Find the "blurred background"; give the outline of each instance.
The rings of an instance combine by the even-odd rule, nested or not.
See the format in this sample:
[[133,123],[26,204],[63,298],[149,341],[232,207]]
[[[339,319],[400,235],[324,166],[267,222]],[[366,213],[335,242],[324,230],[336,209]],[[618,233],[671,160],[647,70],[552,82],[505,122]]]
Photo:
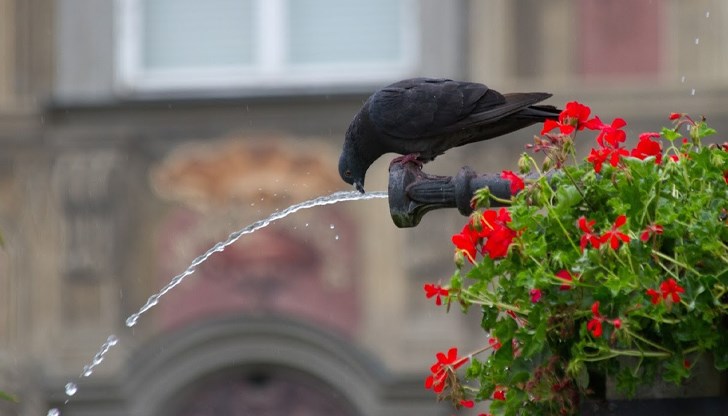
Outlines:
[[[575,99],[586,103],[605,121],[624,116],[632,142],[640,132],[660,130],[671,111],[705,116],[720,133],[728,131],[728,3],[721,0],[366,0],[0,0],[0,230],[6,242],[0,252],[0,389],[18,396],[19,403],[0,403],[0,415],[43,415],[54,406],[64,415],[197,415],[452,415],[450,404],[439,404],[423,384],[436,352],[456,345],[463,354],[485,344],[476,310],[465,316],[455,307],[449,314],[424,297],[423,283],[448,280],[453,271],[451,237],[466,221],[454,211],[429,213],[416,229],[397,229],[391,222],[385,200],[350,202],[302,211],[240,241],[210,259],[128,330],[123,321],[197,256],[232,232],[296,202],[350,188],[339,179],[336,165],[346,126],[372,90],[410,76],[438,76],[482,82],[501,92],[549,91],[556,106]],[[534,127],[509,136],[452,150],[424,168],[429,173],[452,175],[464,164],[484,173],[516,168],[517,158],[540,128]],[[90,377],[79,381],[79,374],[111,333],[121,340]],[[371,167],[366,185],[369,191],[386,189],[388,157]],[[70,399],[63,391],[67,381],[79,382],[78,392]]]

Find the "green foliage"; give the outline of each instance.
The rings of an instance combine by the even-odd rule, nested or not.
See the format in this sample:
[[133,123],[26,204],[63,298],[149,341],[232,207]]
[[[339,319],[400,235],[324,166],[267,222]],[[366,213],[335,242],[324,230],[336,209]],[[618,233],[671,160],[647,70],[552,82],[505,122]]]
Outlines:
[[[483,313],[481,328],[500,343],[500,349],[483,349],[477,352],[491,351],[491,355],[470,360],[463,383],[479,383],[472,397],[478,400],[493,399],[496,390],[505,392],[505,399],[491,402],[491,414],[559,414],[577,411],[579,398],[591,393],[589,374],[608,374],[615,377],[619,390],[633,395],[638,386],[652,383],[656,377],[679,384],[690,376],[692,364],[704,354],[712,354],[717,369],[728,369],[728,337],[725,324],[728,305],[728,153],[720,146],[704,146],[700,140],[716,132],[704,123],[682,115],[674,117],[675,126],[640,140],[640,146],[613,159],[604,156],[599,169],[595,161],[605,153],[620,151],[623,139],[606,136],[587,161],[562,166],[560,160],[575,160],[572,145],[576,131],[565,134],[547,134],[536,146],[551,143],[546,152],[554,171],[541,172],[532,158],[523,158],[540,177],[527,182],[525,189],[513,197],[509,208],[510,220],[499,220],[511,231],[507,254],[493,255],[486,246],[496,236],[490,229],[470,231],[481,256],[470,266],[458,266],[450,288],[450,299],[465,306],[478,305]],[[489,191],[478,192],[475,202],[485,209],[490,198]],[[682,139],[680,131],[688,131],[689,139]],[[556,275],[567,272],[571,281]],[[597,130],[608,131],[603,124]]]

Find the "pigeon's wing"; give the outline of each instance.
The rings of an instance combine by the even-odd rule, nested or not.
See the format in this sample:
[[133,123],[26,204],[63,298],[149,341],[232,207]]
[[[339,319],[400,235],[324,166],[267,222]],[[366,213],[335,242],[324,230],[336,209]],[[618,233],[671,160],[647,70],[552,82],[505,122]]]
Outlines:
[[501,95],[503,101],[495,104],[495,100],[487,101],[483,99],[470,115],[449,126],[441,132],[447,133],[469,128],[473,126],[487,124],[495,122],[513,114],[524,121],[538,122],[550,118],[556,118],[561,111],[551,106],[531,106],[552,96],[552,94],[548,93],[535,92],[533,93],[516,93]]
[[506,102],[503,96],[482,84],[466,82],[460,82],[447,79],[415,78],[401,81],[379,90],[370,98],[368,111],[371,122],[380,132],[390,136],[407,139],[435,135],[443,132],[451,126],[469,117],[473,112],[492,107],[496,108]]

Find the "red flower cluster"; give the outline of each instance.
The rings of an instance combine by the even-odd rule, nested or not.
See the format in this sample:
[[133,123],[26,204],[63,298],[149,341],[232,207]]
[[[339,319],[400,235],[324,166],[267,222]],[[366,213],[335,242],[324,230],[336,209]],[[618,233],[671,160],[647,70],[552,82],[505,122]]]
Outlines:
[[620,329],[622,325],[621,319],[617,318],[611,320],[607,319],[600,314],[599,310],[600,302],[596,300],[591,307],[592,313],[592,318],[587,324],[587,330],[591,331],[592,335],[596,338],[600,337],[603,333],[603,327],[602,323],[606,321],[612,324],[616,329]]
[[611,125],[602,125],[602,129],[597,139],[600,148],[591,150],[586,160],[594,165],[595,172],[600,174],[603,163],[608,161],[610,165],[617,167],[621,157],[629,155],[628,151],[619,145],[626,139],[626,135],[620,128],[627,124],[621,119],[615,119]]
[[442,305],[442,301],[441,296],[449,296],[449,291],[440,285],[428,283],[424,285],[424,290],[428,299],[435,297],[435,304],[438,306]]
[[583,216],[578,219],[577,226],[583,233],[580,240],[580,247],[582,251],[585,249],[588,244],[597,249],[603,244],[608,242],[611,248],[615,250],[618,249],[621,243],[630,241],[630,236],[618,230],[626,223],[627,219],[625,215],[619,215],[610,229],[600,236],[594,233],[593,227],[595,223],[595,220],[588,220]]
[[427,389],[431,389],[436,393],[442,393],[447,383],[448,375],[467,362],[468,358],[466,357],[457,358],[457,348],[453,347],[448,350],[447,354],[440,352],[436,354],[437,361],[431,366],[430,370],[432,374],[425,379],[425,386]]
[[507,253],[509,247],[516,235],[516,232],[510,229],[507,224],[511,221],[510,213],[505,207],[497,211],[493,210],[486,211],[476,217],[477,227],[473,218],[464,226],[460,233],[452,236],[452,241],[458,251],[463,252],[470,262],[474,263],[478,247],[483,255],[487,255],[492,259],[504,257]]
[[650,298],[651,303],[656,305],[663,299],[668,299],[670,296],[670,300],[674,303],[678,303],[681,299],[680,294],[685,292],[684,288],[679,285],[673,278],[669,278],[660,284],[660,293],[653,289],[649,289],[645,292]]
[[545,135],[557,127],[561,134],[567,135],[572,133],[576,130],[582,130],[586,128],[592,130],[600,130],[596,140],[600,147],[592,149],[586,160],[594,165],[595,172],[600,173],[605,162],[615,167],[619,164],[621,158],[627,156],[643,159],[654,155],[657,164],[662,163],[662,148],[660,142],[653,140],[659,137],[660,133],[643,133],[639,138],[639,142],[635,148],[630,151],[622,146],[626,139],[626,133],[622,129],[627,125],[623,118],[616,118],[609,124],[603,123],[599,117],[588,118],[591,112],[590,108],[577,102],[569,102],[560,115],[558,121],[547,120],[544,124],[541,134]]

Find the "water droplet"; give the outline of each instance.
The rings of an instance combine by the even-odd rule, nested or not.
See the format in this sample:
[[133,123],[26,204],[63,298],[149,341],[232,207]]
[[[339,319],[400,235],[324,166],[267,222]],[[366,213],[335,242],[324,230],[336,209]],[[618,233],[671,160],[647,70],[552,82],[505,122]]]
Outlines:
[[686,77],[684,74],[681,78],[681,83],[685,83],[686,79]]
[[705,16],[707,18],[711,17],[710,16],[710,11],[706,11]]
[[67,396],[72,396],[76,393],[78,388],[76,384],[72,382],[68,382],[65,386],[65,392]]
[[47,413],[47,416],[60,416],[60,412],[59,409],[55,408],[51,408]]
[[251,203],[250,205],[252,208],[255,204],[256,203]]
[[335,238],[335,240],[339,240],[339,235],[336,235]]
[[83,369],[82,376],[85,377],[89,377],[93,374],[93,370],[89,365],[85,365]]
[[692,96],[694,96],[696,91],[695,88],[692,88],[691,93]]
[[132,327],[137,323],[138,317],[136,314],[127,318],[127,319],[125,323],[127,327]]
[[107,338],[107,342],[109,346],[115,346],[118,342],[118,337],[112,334]]
[[694,40],[695,45],[699,45],[700,40],[699,38],[695,38],[695,42]]
[[309,223],[305,223],[305,227],[309,227]]
[[329,228],[333,230],[334,228],[335,230],[335,225],[334,224],[330,224],[330,227]]
[[261,196],[260,201],[263,201],[265,199],[262,197]]

